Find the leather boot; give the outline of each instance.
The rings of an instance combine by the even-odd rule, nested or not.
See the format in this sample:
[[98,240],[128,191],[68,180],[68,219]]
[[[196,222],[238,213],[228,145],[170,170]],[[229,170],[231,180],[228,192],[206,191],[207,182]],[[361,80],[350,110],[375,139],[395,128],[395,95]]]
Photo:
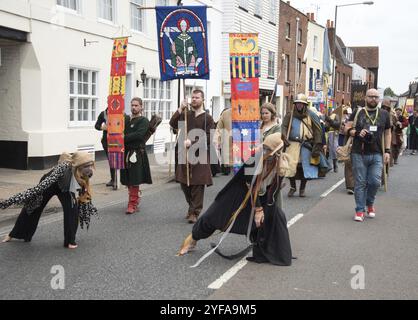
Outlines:
[[293,197],[297,190],[294,188],[290,188],[288,195],[288,197]]
[[133,214],[135,211],[135,206],[134,193],[133,188],[135,188],[136,187],[128,186],[129,196],[128,209],[127,207],[126,214]]
[[110,168],[110,172],[111,180],[105,185],[108,187],[114,187],[115,183],[115,169]]
[[337,173],[338,173],[338,164],[337,159],[333,159],[333,164],[334,172]]
[[191,214],[190,215],[190,216],[188,220],[189,223],[192,224],[196,223],[199,215],[198,213],[193,213]]
[[305,190],[303,189],[302,191],[302,188],[299,192],[299,197],[303,197],[302,198],[306,197]]
[[142,192],[141,191],[139,188],[139,186],[136,186],[132,187],[132,196],[134,211],[137,212],[139,211],[139,206],[141,199],[140,195],[141,195]]

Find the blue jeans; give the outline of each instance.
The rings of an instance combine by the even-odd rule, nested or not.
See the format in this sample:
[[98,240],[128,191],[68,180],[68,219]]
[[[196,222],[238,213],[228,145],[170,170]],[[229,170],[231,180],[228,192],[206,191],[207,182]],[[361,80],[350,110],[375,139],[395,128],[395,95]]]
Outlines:
[[365,212],[366,206],[373,206],[375,201],[376,195],[381,183],[383,168],[383,156],[380,154],[364,155],[352,153],[351,158],[352,166],[355,183],[354,193],[356,205],[356,212]]

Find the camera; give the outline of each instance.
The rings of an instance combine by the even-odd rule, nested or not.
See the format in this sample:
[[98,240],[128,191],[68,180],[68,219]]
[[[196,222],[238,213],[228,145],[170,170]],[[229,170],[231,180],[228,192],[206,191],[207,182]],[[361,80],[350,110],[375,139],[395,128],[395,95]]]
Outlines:
[[366,144],[373,144],[375,141],[375,137],[373,133],[368,132],[363,139]]

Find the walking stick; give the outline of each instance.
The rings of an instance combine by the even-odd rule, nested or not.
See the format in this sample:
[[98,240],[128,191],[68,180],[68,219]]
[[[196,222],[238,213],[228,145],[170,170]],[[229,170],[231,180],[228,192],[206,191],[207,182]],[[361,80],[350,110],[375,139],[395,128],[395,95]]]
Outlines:
[[388,190],[388,183],[387,179],[388,177],[387,170],[387,166],[384,160],[385,152],[385,139],[384,137],[385,133],[383,133],[382,136],[382,142],[383,160],[384,168],[383,172],[384,178],[384,191],[387,192]]
[[[190,187],[190,170],[188,160],[188,150],[189,149],[185,148],[186,156],[185,158],[186,162],[186,170],[187,182],[187,186]],[[184,142],[186,142],[188,133],[188,105],[185,110],[184,116],[185,120],[185,130],[184,135],[185,133]],[[186,99],[186,90],[185,79],[181,79],[183,80],[183,89],[184,99]]]
[[118,174],[119,170],[117,169],[115,169],[115,173],[114,180],[113,190],[118,190],[119,187],[118,182],[119,178],[118,180]]

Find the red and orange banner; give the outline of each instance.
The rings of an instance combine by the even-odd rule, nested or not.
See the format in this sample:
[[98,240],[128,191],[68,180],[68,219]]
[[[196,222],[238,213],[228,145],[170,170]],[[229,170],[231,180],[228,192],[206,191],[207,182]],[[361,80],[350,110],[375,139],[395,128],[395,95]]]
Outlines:
[[249,159],[260,142],[259,125],[260,116],[259,91],[260,60],[257,34],[230,34],[230,51],[231,85],[232,121],[234,171],[237,172],[245,161]]
[[108,133],[107,137],[108,145],[108,155],[110,167],[114,169],[124,169],[124,153],[125,149],[124,144],[124,133],[125,125],[124,116],[125,104],[124,100],[125,96],[126,80],[126,70],[127,56],[128,38],[119,38],[114,40],[112,55],[111,75],[109,87],[108,106]]

